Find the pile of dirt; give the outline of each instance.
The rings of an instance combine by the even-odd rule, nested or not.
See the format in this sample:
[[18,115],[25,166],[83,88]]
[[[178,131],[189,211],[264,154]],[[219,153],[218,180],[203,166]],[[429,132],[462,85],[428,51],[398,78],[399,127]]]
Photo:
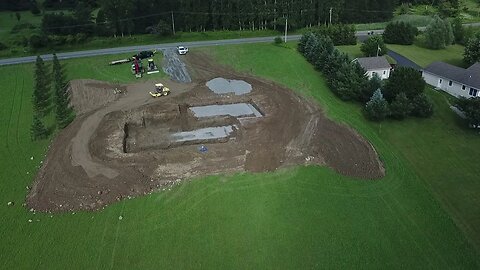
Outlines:
[[[204,55],[192,53],[187,56],[188,66],[194,73],[194,83],[180,84],[169,80],[162,82],[172,90],[171,96],[152,99],[147,92],[153,88],[154,82],[124,86],[126,94],[104,106],[85,113],[59,134],[52,145],[43,166],[39,172],[27,200],[29,207],[42,211],[94,210],[127,197],[146,194],[172,182],[196,176],[247,171],[254,172],[273,171],[282,167],[308,164],[327,165],[343,175],[366,179],[375,179],[384,176],[384,170],[373,147],[352,129],[329,120],[316,104],[275,83],[235,72],[227,68],[220,66]],[[223,104],[250,104],[261,113],[262,117],[237,118],[230,115],[218,115],[214,117],[197,118],[190,108],[196,106],[222,105]],[[252,85],[252,92],[242,95],[229,94],[219,95],[209,90],[205,82],[218,77],[242,81]],[[226,126],[234,127],[233,133],[218,140],[172,142],[172,134],[191,136],[190,131]],[[81,95],[74,95],[74,104],[85,102]]]

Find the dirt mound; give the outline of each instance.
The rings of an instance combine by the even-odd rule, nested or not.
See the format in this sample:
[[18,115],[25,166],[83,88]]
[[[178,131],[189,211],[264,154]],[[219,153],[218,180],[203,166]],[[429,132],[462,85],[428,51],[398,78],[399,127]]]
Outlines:
[[[169,81],[162,82],[173,90],[171,95],[157,99],[149,98],[148,91],[153,88],[153,82],[125,86],[126,94],[102,107],[91,106],[90,111],[79,117],[55,139],[27,199],[28,206],[41,211],[94,210],[126,197],[145,194],[178,180],[196,176],[244,171],[258,172],[275,170],[281,167],[306,164],[328,165],[341,174],[366,179],[381,178],[385,173],[373,147],[353,130],[327,119],[317,105],[274,83],[238,73],[217,65],[204,55],[191,53],[187,57],[189,68],[194,71],[194,84],[180,84]],[[227,115],[197,118],[191,107],[223,104],[241,104],[242,108],[248,105],[262,113],[260,118],[250,114],[246,117]],[[254,89],[246,95],[218,95],[208,89],[205,82],[217,77],[246,81]],[[95,87],[90,83],[84,89],[93,89],[86,98],[93,98]],[[225,128],[224,136],[221,128]]]

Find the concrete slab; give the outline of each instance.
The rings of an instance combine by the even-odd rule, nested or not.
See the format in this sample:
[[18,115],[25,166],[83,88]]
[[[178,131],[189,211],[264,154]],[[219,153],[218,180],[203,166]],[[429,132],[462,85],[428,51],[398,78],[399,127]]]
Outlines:
[[239,103],[235,104],[213,105],[191,107],[189,108],[193,113],[195,117],[201,118],[204,117],[227,116],[231,116],[239,118],[246,117],[260,117],[264,116],[252,105],[247,103]]
[[172,141],[177,142],[197,141],[212,140],[220,139],[229,137],[236,127],[231,125],[227,125],[229,126],[212,127],[199,129],[191,131],[185,132],[181,132],[172,134],[171,137]]
[[252,91],[252,86],[248,83],[242,80],[231,80],[223,78],[216,78],[207,82],[206,85],[208,88],[217,94],[226,94],[233,93],[236,95],[241,95],[249,93]]

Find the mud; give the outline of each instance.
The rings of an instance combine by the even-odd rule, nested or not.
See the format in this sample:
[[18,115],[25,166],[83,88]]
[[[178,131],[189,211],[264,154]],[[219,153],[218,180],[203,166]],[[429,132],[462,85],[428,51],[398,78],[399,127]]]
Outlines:
[[[27,198],[28,206],[39,211],[58,212],[76,210],[95,210],[122,199],[147,194],[173,182],[191,177],[218,174],[228,174],[245,171],[254,172],[274,171],[279,168],[300,165],[327,165],[342,174],[360,179],[378,179],[384,175],[384,170],[374,148],[352,129],[332,121],[325,117],[318,105],[275,83],[239,73],[218,65],[205,55],[190,53],[186,58],[189,69],[193,71],[193,83],[181,84],[171,80],[161,81],[173,91],[170,96],[153,99],[148,94],[155,82],[127,85],[122,85],[126,92],[119,97],[107,95],[93,106],[75,106],[84,113],[56,137],[38,174]],[[233,104],[251,104],[264,117],[247,117],[221,113],[198,118],[192,111],[191,107]],[[244,81],[252,86],[252,92],[243,95],[215,94],[205,85],[208,81],[219,77]],[[77,81],[80,86],[71,90],[86,92],[73,94],[72,104],[83,104],[102,88],[111,89],[118,86],[103,83],[87,85]],[[218,127],[224,127],[224,135],[215,136]],[[199,151],[199,144],[206,144],[208,152]]]

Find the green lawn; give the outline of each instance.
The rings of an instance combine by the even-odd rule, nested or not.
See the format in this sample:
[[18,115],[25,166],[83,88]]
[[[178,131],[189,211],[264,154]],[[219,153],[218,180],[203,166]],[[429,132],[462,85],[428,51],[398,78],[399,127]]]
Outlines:
[[463,59],[464,47],[460,45],[451,45],[444,49],[437,50],[433,50],[429,49],[416,45],[404,45],[388,44],[387,47],[392,50],[408,58],[413,61],[420,66],[425,67],[432,63],[436,61],[441,61],[449,63],[453,65],[460,66],[464,66]]
[[365,57],[364,56],[360,48],[362,43],[358,42],[357,45],[348,45],[336,46],[337,50],[338,49],[342,52],[346,53],[351,57],[349,58],[353,59],[361,57]]
[[[464,67],[463,58],[464,47],[460,45],[451,45],[444,49],[438,50],[433,50],[422,47],[418,45],[405,45],[387,44],[387,48],[400,54],[408,58],[424,68],[435,61],[441,61],[449,63],[457,66]],[[359,43],[355,45],[337,46],[338,49],[343,52],[349,54],[351,58],[364,57],[360,49],[361,43]]]
[[[1,106],[0,137],[1,191],[0,259],[3,269],[299,269],[324,268],[439,269],[449,268],[478,269],[480,265],[478,254],[452,219],[452,215],[473,242],[479,243],[479,201],[475,199],[480,190],[477,177],[480,173],[476,163],[480,141],[477,135],[458,126],[456,118],[447,108],[442,95],[431,93],[438,111],[433,119],[373,124],[364,120],[359,106],[339,101],[326,87],[324,79],[294,49],[266,44],[252,44],[201,49],[218,57],[222,62],[276,81],[319,101],[330,117],[353,126],[374,144],[386,166],[387,176],[379,181],[363,181],[340,176],[327,168],[302,167],[261,174],[242,173],[231,176],[216,176],[183,183],[175,188],[143,197],[117,203],[101,211],[58,215],[34,214],[21,207],[34,172],[49,142],[32,143],[28,137],[31,118],[32,64],[0,67],[0,72],[10,75],[0,77]],[[114,56],[66,61],[70,78],[92,78],[126,81],[135,80],[126,72],[101,65]],[[5,206],[9,200],[17,203],[12,207]]]

